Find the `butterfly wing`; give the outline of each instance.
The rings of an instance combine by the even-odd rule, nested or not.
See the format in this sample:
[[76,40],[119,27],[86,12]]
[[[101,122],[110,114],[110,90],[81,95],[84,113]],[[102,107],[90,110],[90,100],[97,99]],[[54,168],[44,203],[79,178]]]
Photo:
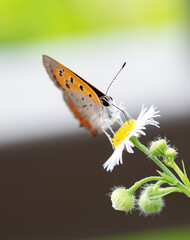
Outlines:
[[75,93],[77,92],[71,90],[67,90],[64,95],[63,95],[66,102],[72,112],[74,113],[75,117],[79,119],[81,127],[82,126],[83,126],[89,130],[94,136],[102,132],[101,126],[103,125],[102,119],[103,111],[102,107],[101,107],[94,101],[87,96],[81,93]]
[[47,72],[54,83],[58,87],[63,90],[63,95],[66,102],[70,109],[74,114],[77,119],[79,120],[81,125],[86,127],[94,136],[102,131],[101,126],[103,125],[102,121],[103,107],[99,98],[100,97],[105,95],[100,91],[66,67],[53,59],[43,54],[43,63],[45,67]]

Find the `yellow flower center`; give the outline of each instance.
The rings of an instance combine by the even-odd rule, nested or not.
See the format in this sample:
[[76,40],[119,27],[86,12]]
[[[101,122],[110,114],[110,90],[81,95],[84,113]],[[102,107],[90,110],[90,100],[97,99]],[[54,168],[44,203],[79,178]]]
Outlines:
[[115,135],[112,139],[112,142],[115,149],[129,134],[134,128],[135,123],[136,121],[132,119],[129,119],[131,120],[125,122],[115,133]]

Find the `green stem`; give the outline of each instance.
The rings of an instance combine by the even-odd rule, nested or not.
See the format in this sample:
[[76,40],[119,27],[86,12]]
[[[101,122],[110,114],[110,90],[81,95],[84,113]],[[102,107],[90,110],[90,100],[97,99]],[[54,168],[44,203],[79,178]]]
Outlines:
[[[161,198],[165,196],[175,192],[179,192],[179,193],[183,192],[180,188],[176,187],[165,187],[167,188],[163,188],[155,189],[155,193],[153,190],[153,192],[149,194],[150,199],[154,199]],[[155,186],[156,188],[156,185]]]
[[155,176],[152,176],[144,178],[143,179],[138,181],[132,186],[127,190],[132,194],[142,185],[145,183],[152,181],[161,181],[164,179],[161,177]]
[[163,180],[161,180],[159,181],[154,185],[160,186],[166,182]]
[[176,172],[181,179],[184,183],[189,190],[190,188],[190,183],[188,179],[177,165],[175,162],[172,164],[172,167]]
[[182,190],[177,187],[165,187],[167,188],[163,188],[159,189],[159,192],[161,193],[172,192],[170,193],[175,192],[182,192],[180,191]]
[[176,177],[160,160],[155,156],[151,154],[148,148],[144,145],[139,142],[138,138],[133,136],[133,137],[130,138],[130,141],[139,149],[143,152],[157,164],[165,173],[173,179],[174,179],[176,186],[180,188],[189,198],[190,196],[190,191],[188,191],[188,190]]
[[145,145],[141,144],[139,140],[137,140],[139,139],[135,137],[131,137],[130,140],[134,145],[142,151],[157,164],[167,175],[171,177],[177,181],[179,181],[175,176],[161,161],[155,156],[151,154],[150,154],[149,150]]

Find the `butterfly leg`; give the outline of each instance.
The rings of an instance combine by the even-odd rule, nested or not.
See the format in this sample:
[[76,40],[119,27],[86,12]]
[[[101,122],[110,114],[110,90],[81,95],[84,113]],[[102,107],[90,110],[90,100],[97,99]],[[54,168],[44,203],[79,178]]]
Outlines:
[[127,120],[128,120],[132,119],[128,112],[126,110],[122,103],[121,104],[120,102],[119,107],[123,113],[126,119]]
[[122,119],[121,118],[117,118],[119,119],[116,119],[117,123],[121,126],[119,127],[122,127],[126,130],[124,126],[123,127],[124,124]]
[[113,137],[114,135],[116,139],[117,139],[116,135],[112,128],[111,128],[109,124],[108,125],[104,119],[104,126],[105,126],[110,130],[113,135]]
[[110,136],[102,126],[102,129],[105,134],[108,138],[111,144],[112,146],[112,143],[113,145],[112,140]]

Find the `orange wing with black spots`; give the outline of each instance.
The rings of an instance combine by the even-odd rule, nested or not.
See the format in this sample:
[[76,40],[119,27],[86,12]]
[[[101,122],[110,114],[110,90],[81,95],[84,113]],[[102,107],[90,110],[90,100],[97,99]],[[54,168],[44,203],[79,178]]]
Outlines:
[[101,102],[99,98],[105,96],[104,94],[89,83],[76,74],[66,67],[53,59],[43,54],[43,63],[46,69],[46,70],[50,77],[56,85],[56,86],[60,88],[64,91],[63,95],[66,102],[70,109],[78,120],[79,120],[81,125],[87,128],[94,136],[102,132],[101,128],[103,124],[102,119],[103,107]]
[[65,90],[72,90],[76,92],[82,93],[87,96],[88,96],[93,100],[95,100],[101,107],[101,103],[99,99],[100,96],[104,96],[106,94],[104,94],[86,81],[76,74],[66,67],[55,60],[45,55],[43,55],[43,63],[50,77],[56,85],[56,86]]

